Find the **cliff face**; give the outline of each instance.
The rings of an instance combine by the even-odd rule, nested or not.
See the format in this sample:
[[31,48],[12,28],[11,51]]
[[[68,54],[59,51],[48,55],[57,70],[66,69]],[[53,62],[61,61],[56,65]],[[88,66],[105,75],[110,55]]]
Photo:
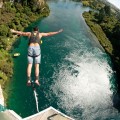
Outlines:
[[1,88],[1,84],[0,87],[0,105],[4,106],[4,100],[3,93]]

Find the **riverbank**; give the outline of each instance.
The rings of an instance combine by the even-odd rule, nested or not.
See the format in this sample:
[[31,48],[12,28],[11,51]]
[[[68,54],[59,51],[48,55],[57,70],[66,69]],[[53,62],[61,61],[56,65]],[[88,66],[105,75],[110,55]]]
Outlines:
[[95,35],[99,41],[100,43],[108,54],[112,55],[113,49],[113,47],[110,41],[107,37],[103,30],[102,29],[100,25],[95,22],[93,22],[94,12],[85,12],[84,11],[83,16],[87,24]]
[[89,0],[83,1],[83,5],[85,5],[87,3],[87,5],[86,5],[94,9],[88,12],[84,12],[83,15],[84,18],[87,24],[90,28],[93,33],[95,34],[98,39],[98,40],[105,50],[110,56],[112,60],[113,64],[113,68],[117,75],[117,86],[115,86],[119,88],[117,90],[119,93],[120,89],[119,81],[120,77],[119,73],[120,71],[120,65],[119,61],[120,61],[119,45],[119,35],[118,30],[119,32],[119,27],[118,27],[120,24],[119,20],[118,13],[120,14],[117,8],[115,10],[113,5],[109,6],[110,3],[109,3],[106,1],[99,0],[99,1],[94,0],[94,2],[90,4],[89,5],[90,1]]
[[[11,52],[18,43],[18,40],[17,40],[19,36],[13,36],[10,31],[10,29],[15,29],[23,31],[25,28],[33,22],[44,17],[48,16],[50,11],[48,6],[46,2],[43,0],[41,1],[37,1],[37,3],[32,2],[34,3],[28,2],[29,3],[17,2],[2,2],[2,6],[0,8],[0,45],[0,63],[3,63],[1,64],[0,65],[0,85],[2,86],[2,90],[1,88],[0,91],[2,93],[1,89],[2,91],[3,89],[3,97],[4,95],[5,104],[6,106],[6,100],[8,99],[6,91],[6,87],[5,86],[10,80],[12,78],[14,65],[13,64],[13,56],[11,53]],[[36,6],[32,5],[34,4],[38,4]],[[2,99],[1,97],[0,95],[0,99]]]

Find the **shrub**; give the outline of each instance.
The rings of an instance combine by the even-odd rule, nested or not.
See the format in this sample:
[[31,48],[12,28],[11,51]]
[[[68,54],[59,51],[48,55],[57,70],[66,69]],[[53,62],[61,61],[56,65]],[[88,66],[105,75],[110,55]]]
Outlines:
[[8,32],[8,27],[5,25],[0,25],[0,36],[7,36]]
[[6,50],[6,49],[8,45],[8,43],[5,37],[0,37],[0,48],[2,48]]
[[20,23],[17,27],[17,30],[22,31],[24,30],[22,29],[24,29],[21,25]]
[[30,15],[28,14],[31,13],[31,9],[29,7],[25,6],[24,8],[24,12],[26,15]]
[[16,2],[15,5],[15,9],[16,7],[17,12],[22,13],[24,12],[24,9],[22,5]]
[[20,22],[19,18],[15,18],[13,21],[13,22],[15,25],[19,25],[20,23]]
[[9,76],[12,74],[12,69],[10,64],[8,63],[6,63],[8,62],[4,60],[0,60],[0,62],[3,64],[0,64],[0,71],[4,71],[2,72]]
[[20,13],[18,11],[15,16],[16,17],[20,18],[18,17],[20,17]]
[[9,28],[16,29],[16,27],[15,22],[14,24],[13,22],[9,24]]
[[87,1],[82,1],[83,6],[89,6],[89,2]]
[[4,9],[3,7],[4,11],[9,12],[13,11],[12,10],[11,3],[9,2],[5,2],[4,5]]

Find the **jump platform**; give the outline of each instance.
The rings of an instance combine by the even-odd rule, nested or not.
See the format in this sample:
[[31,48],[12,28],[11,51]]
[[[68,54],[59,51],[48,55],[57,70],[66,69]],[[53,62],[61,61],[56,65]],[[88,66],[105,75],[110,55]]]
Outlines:
[[40,112],[25,118],[22,118],[17,114],[13,111],[11,110],[7,110],[3,112],[0,112],[0,120],[75,120],[71,118],[64,114],[52,107],[50,107]]

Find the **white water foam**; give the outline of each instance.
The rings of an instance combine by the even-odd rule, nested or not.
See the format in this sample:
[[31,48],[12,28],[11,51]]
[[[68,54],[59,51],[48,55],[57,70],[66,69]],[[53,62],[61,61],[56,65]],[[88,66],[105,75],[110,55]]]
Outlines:
[[79,120],[80,119],[90,120],[97,119],[97,118],[104,119],[109,117],[113,117],[116,113],[117,115],[117,110],[116,110],[112,107],[113,105],[111,97],[112,97],[112,92],[110,89],[110,82],[109,80],[112,73],[112,70],[108,64],[106,60],[98,58],[95,57],[93,53],[88,52],[79,58],[78,53],[72,53],[68,56],[66,57],[66,61],[68,61],[75,64],[70,64],[68,67],[68,64],[62,64],[61,67],[60,71],[59,71],[57,80],[54,83],[51,88],[54,93],[59,99],[58,103],[57,104],[69,114],[73,117]]

